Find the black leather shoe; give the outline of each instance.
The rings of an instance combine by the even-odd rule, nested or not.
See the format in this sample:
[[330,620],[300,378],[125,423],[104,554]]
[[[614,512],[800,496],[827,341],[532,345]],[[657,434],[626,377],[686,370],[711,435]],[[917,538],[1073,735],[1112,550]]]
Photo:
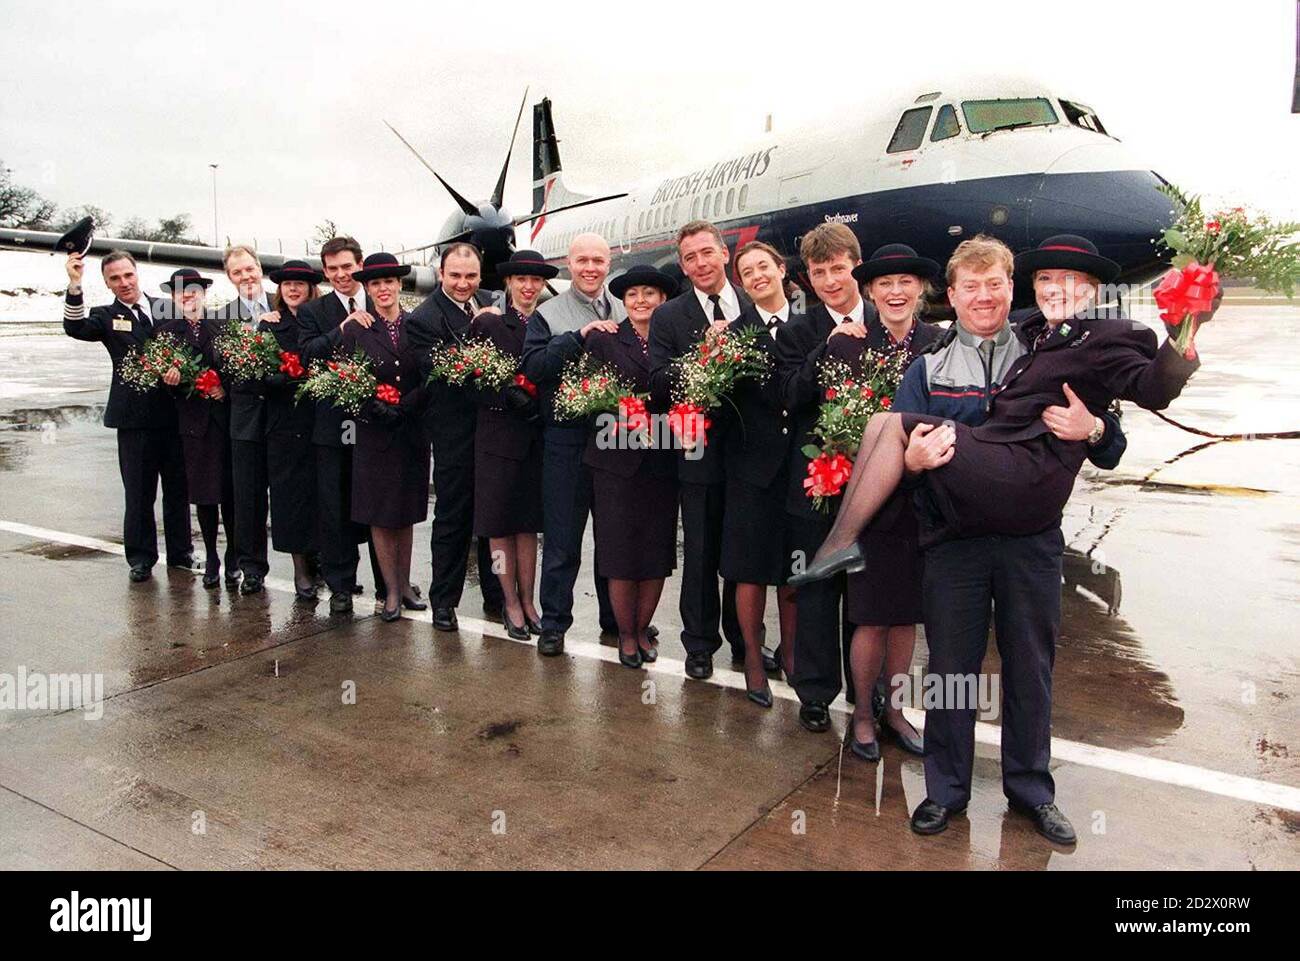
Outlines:
[[530,634],[537,636],[540,636],[542,632],[541,622],[525,618],[525,625]]
[[864,742],[858,741],[853,731],[853,726],[850,720],[848,740],[851,754],[867,762],[875,762],[881,759],[878,741]]
[[390,609],[385,606],[381,611],[380,617],[382,621],[391,623],[401,618],[401,605],[399,604],[396,608]]
[[1046,803],[1032,808],[1014,801],[1008,801],[1011,809],[1032,819],[1037,832],[1054,843],[1067,846],[1076,844],[1077,839],[1076,834],[1070,822],[1054,803]]
[[815,701],[802,704],[799,711],[799,721],[805,729],[813,733],[821,733],[827,731],[830,727],[830,716],[827,704]]
[[128,575],[131,582],[137,583],[146,581],[151,578],[151,568],[144,565],[137,565],[131,567]]
[[225,586],[231,590],[239,586],[242,575],[240,571],[236,570],[228,570],[224,577]]
[[214,569],[204,571],[202,579],[202,584],[205,589],[214,589],[218,587],[220,583],[221,577],[219,569]]
[[196,570],[196,566],[193,557],[189,557],[181,558],[174,562],[168,559],[167,567],[180,570],[192,571]]
[[950,817],[965,811],[965,806],[957,809],[948,809],[927,798],[917,808],[911,817],[911,829],[916,833],[922,835],[933,835],[943,832],[947,828]]
[[619,661],[623,666],[631,668],[639,668],[643,665],[642,654],[639,648],[631,654],[625,654],[620,647],[619,652]]
[[263,591],[263,580],[261,576],[257,575],[247,575],[243,580],[240,586],[240,593],[243,595],[251,595]]
[[660,633],[658,629],[654,624],[647,625],[646,632],[645,632],[648,638],[654,641],[658,639]]
[[564,635],[557,631],[544,631],[540,636],[538,642],[538,652],[544,656],[558,656],[564,652]]
[[352,594],[341,592],[334,592],[330,599],[330,610],[331,614],[339,614],[352,612],[353,608]]
[[703,680],[710,678],[713,672],[712,655],[705,653],[689,653],[685,661],[685,673],[690,679]]
[[364,591],[364,587],[360,584],[354,584],[351,593],[354,595],[361,595]]
[[505,620],[506,632],[509,638],[515,640],[529,640],[531,635],[526,625],[522,626],[514,625],[507,616]]
[[809,565],[803,573],[792,576],[788,581],[789,586],[796,587],[816,581],[825,579],[841,572],[861,572],[865,567],[865,560],[860,546],[856,541],[845,548],[832,553],[820,561],[815,561]]
[[455,609],[450,607],[440,607],[435,609],[432,618],[432,623],[434,628],[440,631],[450,632],[458,630],[458,620],[456,614]]
[[771,708],[773,705],[773,697],[770,686],[765,679],[763,687],[758,690],[754,690],[746,689],[747,699],[765,708]]
[[428,606],[426,602],[419,600],[418,597],[412,598],[403,597],[401,600],[401,606],[407,610],[418,611],[427,610]]
[[318,598],[314,583],[311,588],[304,588],[295,586],[295,594],[297,599],[304,602],[315,602]]
[[881,723],[884,731],[888,733],[903,750],[917,756],[924,756],[924,745],[922,736],[914,736],[898,729],[886,720]]

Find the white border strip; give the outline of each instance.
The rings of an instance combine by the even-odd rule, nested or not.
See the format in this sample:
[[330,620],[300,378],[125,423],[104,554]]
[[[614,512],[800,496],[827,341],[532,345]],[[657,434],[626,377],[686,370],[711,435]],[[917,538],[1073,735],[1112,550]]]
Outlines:
[[[1300,788],[1235,775],[1187,764],[1053,737],[1051,743],[1052,759],[1300,813]],[[0,519],[0,530],[34,539],[90,549],[119,556],[122,544]],[[566,637],[565,654],[618,664],[618,648]],[[498,624],[473,617],[458,616],[460,629],[468,628],[485,637],[510,641]],[[684,678],[684,661],[661,656],[656,662],[643,665],[647,673]],[[745,690],[744,672],[720,669],[706,682],[720,687]],[[977,743],[1000,747],[1000,726],[978,721],[976,728]],[[794,690],[785,682],[772,683],[772,696],[798,703]],[[267,577],[263,583],[272,590],[294,594],[293,583]],[[403,611],[403,618],[432,624],[431,611]],[[904,713],[919,730],[924,727],[924,712],[909,708]],[[842,695],[830,707],[845,714],[852,710]],[[514,642],[535,648],[534,639]]]

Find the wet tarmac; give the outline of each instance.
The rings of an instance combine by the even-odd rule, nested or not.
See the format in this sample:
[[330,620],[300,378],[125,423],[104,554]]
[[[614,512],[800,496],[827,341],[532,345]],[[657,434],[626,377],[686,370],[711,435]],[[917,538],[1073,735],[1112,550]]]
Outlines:
[[[1075,850],[1056,849],[1005,808],[993,717],[981,729],[972,806],[942,837],[918,838],[907,829],[907,813],[925,796],[921,763],[887,743],[879,766],[840,755],[841,712],[830,735],[803,732],[790,691],[778,681],[773,711],[750,705],[723,654],[712,683],[687,682],[680,669],[676,583],[670,580],[658,616],[664,656],[652,672],[627,671],[598,636],[589,576],[585,569],[566,657],[546,660],[482,617],[475,584],[467,588],[459,634],[435,634],[425,613],[385,626],[364,603],[351,618],[293,601],[287,557],[274,556],[270,591],[253,597],[203,589],[194,575],[156,567],[153,581],[131,586],[119,548],[121,499],[113,434],[97,423],[109,366],[101,348],[63,339],[57,325],[0,325],[0,671],[102,674],[102,717],[83,710],[0,709],[0,867],[821,868],[1300,868],[1300,769],[1289,748],[1299,744],[1300,441],[1224,442],[1173,460],[1203,440],[1126,407],[1129,452],[1118,472],[1082,476],[1065,521],[1070,554],[1055,679],[1054,751],[1058,801],[1081,835]],[[1231,301],[1201,339],[1205,365],[1169,415],[1216,433],[1300,428],[1300,305]],[[428,583],[428,523],[417,529],[415,571]]]

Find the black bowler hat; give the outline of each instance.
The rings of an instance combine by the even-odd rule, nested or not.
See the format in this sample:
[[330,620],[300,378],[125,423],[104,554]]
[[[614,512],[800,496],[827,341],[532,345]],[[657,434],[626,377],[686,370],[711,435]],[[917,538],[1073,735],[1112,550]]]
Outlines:
[[498,277],[504,277],[514,275],[535,276],[544,279],[550,279],[556,277],[559,272],[558,268],[546,263],[544,258],[540,253],[530,250],[514,251],[509,260],[497,265],[496,270]]
[[79,220],[66,232],[57,239],[54,246],[56,252],[84,254],[88,251],[91,245],[95,223],[92,217],[86,216]]
[[869,259],[852,269],[852,275],[859,284],[864,284],[877,277],[898,274],[909,274],[925,279],[935,279],[941,274],[941,266],[935,261],[918,255],[912,247],[904,244],[887,244],[874,251]]
[[678,284],[667,274],[649,265],[635,265],[609,283],[610,294],[621,300],[627,291],[634,286],[652,286],[658,288],[670,299],[678,294]]
[[352,275],[354,279],[363,284],[373,280],[391,277],[401,277],[409,274],[412,269],[410,265],[400,264],[393,254],[385,252],[375,252],[366,257],[360,270],[355,271]]
[[268,275],[271,282],[277,285],[287,281],[302,281],[309,284],[319,284],[324,279],[324,275],[303,261],[294,259],[287,261],[278,269],[270,271]]
[[185,267],[174,271],[168,280],[161,283],[160,286],[164,291],[173,292],[178,283],[182,289],[192,285],[198,285],[205,289],[211,285],[213,281],[200,275],[196,269]]
[[1121,269],[1118,263],[1100,255],[1094,243],[1079,235],[1061,234],[1047,238],[1036,248],[1017,255],[1015,259],[1015,273],[1032,278],[1033,271],[1041,269],[1077,270],[1092,276],[1102,283],[1113,281],[1119,274]]

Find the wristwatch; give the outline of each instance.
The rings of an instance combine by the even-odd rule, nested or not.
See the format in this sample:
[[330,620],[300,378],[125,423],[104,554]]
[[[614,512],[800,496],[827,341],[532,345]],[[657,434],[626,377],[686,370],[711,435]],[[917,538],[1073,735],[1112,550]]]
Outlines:
[[1094,416],[1094,425],[1093,429],[1086,438],[1088,445],[1093,446],[1097,445],[1101,441],[1105,434],[1105,423],[1100,417]]

